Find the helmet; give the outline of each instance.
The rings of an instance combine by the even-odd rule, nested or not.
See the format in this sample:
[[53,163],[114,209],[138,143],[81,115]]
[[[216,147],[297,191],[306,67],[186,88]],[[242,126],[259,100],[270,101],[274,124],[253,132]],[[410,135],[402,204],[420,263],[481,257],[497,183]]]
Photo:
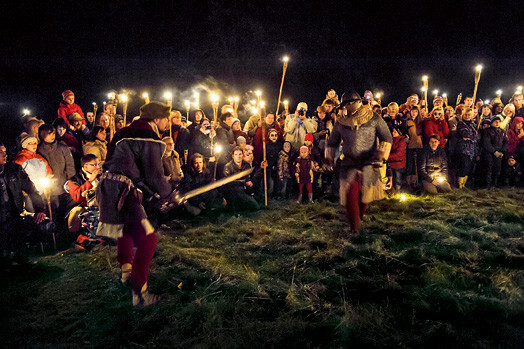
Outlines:
[[362,105],[362,100],[359,94],[354,91],[343,93],[341,102],[339,107],[342,111],[342,117],[347,118],[351,117]]

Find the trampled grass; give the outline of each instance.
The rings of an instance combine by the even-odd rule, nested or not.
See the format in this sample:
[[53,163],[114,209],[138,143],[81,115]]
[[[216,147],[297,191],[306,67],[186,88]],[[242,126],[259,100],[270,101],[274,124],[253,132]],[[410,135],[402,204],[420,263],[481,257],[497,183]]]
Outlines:
[[296,206],[272,201],[269,208],[240,217],[223,214],[218,218],[187,221],[188,229],[160,232],[158,250],[151,266],[150,289],[167,297],[161,305],[139,310],[132,308],[130,290],[120,284],[115,247],[103,247],[89,253],[65,253],[34,257],[35,265],[2,272],[0,298],[3,320],[0,329],[4,346],[37,345],[151,347],[225,347],[229,348],[288,347],[515,347],[524,346],[524,190],[507,190],[457,192],[437,197],[409,197],[405,202],[395,198],[373,203],[364,219],[362,236],[352,242],[343,237],[348,230],[342,210],[335,204],[325,202]]

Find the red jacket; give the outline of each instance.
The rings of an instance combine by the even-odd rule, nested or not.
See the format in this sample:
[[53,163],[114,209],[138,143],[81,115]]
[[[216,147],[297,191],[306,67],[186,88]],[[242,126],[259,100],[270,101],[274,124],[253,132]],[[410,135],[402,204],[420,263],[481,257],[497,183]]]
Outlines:
[[82,193],[94,187],[91,182],[87,180],[85,174],[80,169],[80,174],[74,176],[66,182],[67,187],[67,191],[75,202],[80,204],[87,207],[87,199],[81,195]]
[[509,146],[508,147],[508,154],[512,154],[515,153],[516,149],[519,144],[520,143],[524,141],[524,136],[523,138],[519,138],[515,130],[516,128],[516,124],[519,122],[524,122],[524,119],[520,117],[515,117],[512,122],[511,124],[511,128],[508,130],[507,134]]
[[39,154],[35,152],[32,152],[26,149],[21,149],[17,154],[13,162],[16,163],[21,166],[25,169],[24,163],[28,160],[36,159],[42,161],[45,165],[47,173],[45,174],[50,175],[54,174],[53,173],[51,168],[48,163],[46,159]]
[[437,119],[428,119],[424,121],[424,132],[426,139],[426,143],[427,143],[431,135],[436,134],[440,137],[440,147],[444,147],[447,141],[447,137],[449,134],[449,128],[447,123],[445,119],[435,120]]
[[389,166],[393,169],[401,169],[406,167],[406,151],[407,145],[404,136],[393,137],[393,142],[390,154],[388,160],[391,161],[400,161],[398,162],[392,162]]
[[66,102],[62,101],[61,100],[60,105],[58,111],[58,117],[64,119],[69,127],[70,125],[68,118],[69,115],[76,112],[77,113],[81,115],[83,119],[82,121],[85,126],[86,123],[85,118],[80,106],[74,103],[72,104],[67,104]]

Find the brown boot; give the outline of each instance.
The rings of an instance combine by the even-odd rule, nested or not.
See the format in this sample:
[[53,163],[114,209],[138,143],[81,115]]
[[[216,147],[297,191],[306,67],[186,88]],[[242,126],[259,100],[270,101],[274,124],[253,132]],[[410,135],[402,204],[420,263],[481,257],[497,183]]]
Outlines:
[[127,284],[130,278],[132,269],[132,264],[128,263],[126,263],[121,266],[121,283],[123,284]]
[[132,290],[132,302],[134,307],[143,308],[153,305],[157,303],[161,300],[161,296],[153,294],[148,292],[147,285],[147,283],[145,283],[142,288],[140,293],[139,294]]

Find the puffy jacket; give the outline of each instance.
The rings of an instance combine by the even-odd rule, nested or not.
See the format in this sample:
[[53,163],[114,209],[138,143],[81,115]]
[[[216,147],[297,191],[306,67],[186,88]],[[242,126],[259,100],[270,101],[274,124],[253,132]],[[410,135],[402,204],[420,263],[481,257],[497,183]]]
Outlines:
[[425,140],[427,144],[431,135],[436,134],[440,137],[440,147],[444,147],[447,141],[447,138],[449,134],[449,129],[448,124],[445,119],[438,119],[440,120],[432,119],[428,119],[424,121],[424,133],[426,138]]
[[93,188],[93,184],[89,181],[87,179],[83,171],[81,169],[80,172],[74,176],[69,179],[64,186],[66,191],[70,196],[71,200],[68,206],[71,208],[79,204],[83,206],[87,206],[87,199],[81,195],[86,191]]
[[476,124],[472,121],[459,121],[457,125],[455,153],[457,154],[468,155],[471,159],[478,155],[478,143],[481,137]]
[[293,149],[299,149],[304,143],[304,139],[307,133],[315,133],[317,129],[317,123],[314,119],[306,117],[304,120],[300,119],[297,115],[296,119],[294,113],[286,117],[284,130],[286,133],[285,140],[291,142]]
[[61,100],[60,105],[58,111],[58,117],[64,119],[66,122],[68,126],[70,126],[69,119],[68,121],[68,116],[73,113],[78,113],[83,118],[82,122],[85,126],[86,122],[85,119],[84,114],[81,109],[77,104],[73,103],[74,104],[69,104]]
[[490,127],[485,129],[482,141],[483,152],[489,154],[493,155],[496,151],[504,153],[507,151],[508,145],[508,139],[505,133],[501,128],[497,127]]
[[445,151],[440,147],[433,151],[429,146],[427,146],[418,160],[419,175],[421,179],[426,181],[431,182],[437,177],[443,177],[447,179],[448,172],[447,157]]
[[38,187],[38,180],[48,176],[52,175],[52,170],[45,158],[43,158],[40,154],[30,151],[26,149],[22,149],[22,150],[18,152],[13,162],[21,166],[27,174],[37,189],[43,189]]
[[520,117],[515,117],[512,122],[511,124],[511,128],[509,129],[507,133],[508,141],[508,154],[511,154],[515,153],[517,147],[520,143],[524,141],[524,137],[519,138],[517,133],[516,128],[517,123],[522,122],[524,123],[524,118]]
[[56,142],[50,143],[42,142],[38,145],[37,152],[46,159],[53,172],[54,177],[53,184],[51,188],[51,195],[59,195],[64,193],[64,185],[67,180],[75,174],[75,167],[73,158],[69,147],[63,143],[55,141]]
[[391,161],[395,161],[390,164],[391,169],[401,169],[406,167],[406,151],[407,145],[404,136],[393,137],[393,142],[392,146],[388,160]]

